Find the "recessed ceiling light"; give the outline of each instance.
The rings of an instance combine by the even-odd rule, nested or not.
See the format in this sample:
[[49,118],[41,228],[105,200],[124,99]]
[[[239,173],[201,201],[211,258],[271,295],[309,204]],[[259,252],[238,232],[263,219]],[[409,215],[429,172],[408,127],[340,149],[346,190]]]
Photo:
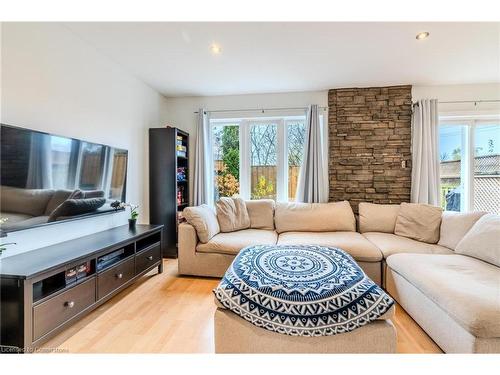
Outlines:
[[219,45],[215,43],[213,43],[210,47],[210,51],[214,54],[220,54],[222,50],[220,46],[221,45]]
[[416,39],[418,40],[422,40],[425,39],[430,36],[429,32],[420,32],[416,35]]

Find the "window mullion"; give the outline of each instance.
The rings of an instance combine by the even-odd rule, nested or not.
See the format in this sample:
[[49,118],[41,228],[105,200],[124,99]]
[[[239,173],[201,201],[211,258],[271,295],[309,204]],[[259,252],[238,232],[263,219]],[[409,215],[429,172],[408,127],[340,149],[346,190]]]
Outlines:
[[240,194],[243,199],[248,200],[250,199],[250,184],[251,180],[250,175],[251,171],[250,164],[251,166],[250,157],[251,154],[250,149],[250,125],[247,120],[242,120],[240,123],[240,129],[239,133],[240,141]]
[[468,164],[468,191],[467,198],[468,200],[467,211],[473,211],[474,205],[474,169],[476,152],[475,149],[475,141],[474,137],[476,124],[476,120],[472,120],[469,127],[468,136],[469,147]]
[[287,157],[286,159],[287,151],[286,122],[281,118],[277,123],[277,132],[278,136],[277,139],[277,201],[287,201],[288,193],[288,186],[287,184],[288,178]]

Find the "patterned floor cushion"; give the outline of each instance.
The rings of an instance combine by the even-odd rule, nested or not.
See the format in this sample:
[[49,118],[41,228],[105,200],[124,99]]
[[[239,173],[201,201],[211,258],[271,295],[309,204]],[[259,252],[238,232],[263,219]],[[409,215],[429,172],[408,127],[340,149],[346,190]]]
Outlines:
[[394,301],[364,273],[351,256],[338,248],[310,245],[260,245],[245,248],[241,250],[214,291],[216,298],[223,306],[255,325],[279,333],[296,336],[327,336],[351,331],[379,318],[391,309]]

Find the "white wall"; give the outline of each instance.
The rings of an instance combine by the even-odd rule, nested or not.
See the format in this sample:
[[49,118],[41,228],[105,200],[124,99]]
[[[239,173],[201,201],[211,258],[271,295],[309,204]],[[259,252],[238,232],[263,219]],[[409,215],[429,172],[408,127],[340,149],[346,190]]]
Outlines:
[[[129,153],[127,180],[127,201],[141,205],[140,221],[148,222],[147,128],[160,126],[164,97],[125,71],[117,64],[105,57],[62,25],[53,23],[3,23],[1,37],[1,122],[9,124],[77,138],[127,149]],[[17,246],[8,248],[7,255],[70,239],[126,223],[126,214],[113,214],[93,218],[12,233],[3,242],[17,241]]]
[[[497,100],[500,100],[500,83],[492,83],[488,84],[447,85],[441,86],[413,86],[412,91],[412,97],[414,101],[424,98],[437,98],[440,102],[453,101]],[[482,113],[500,113],[500,102],[495,103],[477,103],[477,106],[472,103],[452,103],[448,104],[444,103],[439,103],[439,111],[444,114],[449,113],[459,113],[463,112]]]
[[[208,110],[232,110],[266,108],[301,107],[306,107],[311,104],[317,104],[320,106],[327,106],[328,102],[328,95],[327,91],[311,91],[307,92],[295,92],[285,93],[263,94],[234,95],[226,96],[192,97],[166,98],[166,104],[163,108],[164,112],[162,118],[164,118],[169,125],[174,126],[186,131],[190,134],[190,148],[194,151],[196,135],[196,127],[197,115],[193,113],[200,108]],[[193,165],[194,159],[192,156],[190,160],[191,180],[193,176]],[[192,184],[191,182],[190,196],[192,197]],[[280,115],[276,112],[271,112],[275,115]]]

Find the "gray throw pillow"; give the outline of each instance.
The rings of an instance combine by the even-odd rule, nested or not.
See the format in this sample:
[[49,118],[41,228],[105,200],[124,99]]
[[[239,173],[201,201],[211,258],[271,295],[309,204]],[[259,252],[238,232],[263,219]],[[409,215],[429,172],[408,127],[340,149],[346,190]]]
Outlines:
[[105,204],[106,200],[105,198],[88,198],[84,199],[68,199],[58,206],[51,214],[48,219],[48,222],[52,222],[57,220],[58,218],[63,217],[79,215],[91,212],[96,210]]

